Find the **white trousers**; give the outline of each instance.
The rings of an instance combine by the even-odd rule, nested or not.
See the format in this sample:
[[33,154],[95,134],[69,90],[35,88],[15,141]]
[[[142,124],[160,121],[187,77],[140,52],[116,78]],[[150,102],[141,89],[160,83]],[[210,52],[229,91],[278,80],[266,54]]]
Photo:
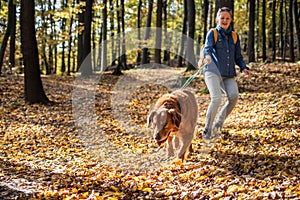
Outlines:
[[[204,74],[206,84],[210,94],[211,99],[206,115],[205,129],[207,133],[211,133],[214,128],[221,129],[223,125],[225,120],[232,111],[237,103],[238,97],[238,87],[236,82],[234,78],[222,77],[215,73],[207,70]],[[226,96],[226,102],[222,107],[222,95]],[[221,109],[218,113],[218,111],[221,106]]]

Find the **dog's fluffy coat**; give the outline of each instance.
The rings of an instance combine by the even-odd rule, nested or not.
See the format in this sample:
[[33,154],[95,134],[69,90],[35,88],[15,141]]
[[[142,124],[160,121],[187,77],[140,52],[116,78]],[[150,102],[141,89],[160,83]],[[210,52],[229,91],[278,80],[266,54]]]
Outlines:
[[159,146],[160,145],[167,141],[167,146],[168,156],[174,156],[174,147],[179,149],[178,154],[175,156],[184,160],[186,152],[189,147],[191,150],[191,143],[194,136],[194,132],[197,120],[198,113],[198,109],[197,102],[195,96],[191,91],[187,90],[177,90],[173,92],[164,95],[158,99],[154,107],[148,116],[147,123],[148,127],[152,126],[154,130],[153,136]]

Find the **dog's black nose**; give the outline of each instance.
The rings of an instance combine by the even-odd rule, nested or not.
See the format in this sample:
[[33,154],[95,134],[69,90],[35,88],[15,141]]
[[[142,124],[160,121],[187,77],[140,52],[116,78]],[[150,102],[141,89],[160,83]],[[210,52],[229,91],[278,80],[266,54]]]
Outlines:
[[155,140],[160,140],[161,139],[159,135],[156,135],[155,138]]

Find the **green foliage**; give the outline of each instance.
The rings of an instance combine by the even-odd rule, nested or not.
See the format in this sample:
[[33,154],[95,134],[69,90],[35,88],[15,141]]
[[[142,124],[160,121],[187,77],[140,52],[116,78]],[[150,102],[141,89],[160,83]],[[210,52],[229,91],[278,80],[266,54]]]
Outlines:
[[[60,55],[62,51],[62,44],[64,41],[66,50],[71,47],[73,47],[72,51],[77,51],[78,35],[84,31],[84,27],[78,21],[78,15],[84,12],[86,2],[73,0],[49,1],[40,0],[35,2],[35,6],[37,38],[40,51],[52,51],[56,50]],[[248,36],[249,11],[247,0],[234,1],[234,27],[241,38],[242,44],[246,44],[246,40]],[[174,30],[178,32],[182,32],[184,13],[183,0],[176,1],[167,1],[167,22],[163,24],[163,28]],[[272,1],[267,1],[266,16],[262,16],[261,2],[257,1],[257,19],[255,32],[256,36],[257,54],[260,54],[261,42],[261,25],[262,17],[266,17],[266,23],[267,41],[271,40],[271,28]],[[134,0],[124,1],[125,5],[125,30],[137,28],[137,19],[138,1]],[[93,28],[93,44],[100,44],[101,30],[103,19],[102,17],[103,1],[94,3],[93,11],[94,9]],[[116,36],[118,20],[117,11],[121,11],[121,7],[117,8],[117,2],[114,0],[112,9],[109,8],[110,4],[108,1],[108,28],[107,36],[110,37],[112,31]],[[203,34],[204,30],[203,17],[203,1],[195,1],[196,11],[196,27],[195,38],[197,41],[200,36],[201,42],[204,42]],[[0,42],[6,29],[3,25],[7,23],[8,8],[7,7],[7,1],[2,1],[0,5]],[[144,27],[146,22],[148,5],[148,1],[142,1],[141,18],[141,26]],[[153,7],[152,22],[151,26],[155,26],[156,16],[156,2],[154,1]],[[16,54],[20,55],[20,48],[19,40],[17,40],[17,50]],[[285,17],[289,6],[287,2],[283,11]],[[212,19],[214,11],[215,1],[210,1],[212,5]],[[114,30],[110,29],[111,16],[114,23]],[[278,25],[281,20],[277,16],[276,20]],[[20,35],[19,28],[17,28],[17,38]],[[277,12],[279,12],[279,3],[277,0]],[[74,40],[69,44],[70,37]],[[74,21],[71,27],[71,17]],[[176,41],[178,46],[180,45],[180,41]],[[56,59],[47,57],[47,60]],[[276,36],[279,37],[279,29]],[[16,25],[19,27],[19,20]],[[133,57],[130,62],[136,59]],[[16,8],[19,9],[19,3]],[[287,35],[287,31],[283,32]]]

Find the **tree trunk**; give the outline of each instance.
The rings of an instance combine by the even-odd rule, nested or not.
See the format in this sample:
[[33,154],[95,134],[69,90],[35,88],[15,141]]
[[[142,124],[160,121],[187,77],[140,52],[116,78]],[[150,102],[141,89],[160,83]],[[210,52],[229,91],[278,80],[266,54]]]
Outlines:
[[187,40],[185,39],[187,39],[186,34],[187,36],[187,25],[188,15],[187,17],[188,13],[187,2],[189,0],[184,0],[184,14],[182,28],[183,26],[182,30],[182,34],[180,50],[180,54],[178,58],[178,67],[183,67],[183,64],[184,60],[183,60],[185,49],[185,45]]
[[157,4],[156,19],[156,31],[155,52],[154,57],[155,55],[155,63],[161,64],[161,51],[162,33],[162,12],[163,4],[162,0],[157,0]]
[[103,20],[102,27],[102,33],[101,52],[101,71],[104,71],[107,67],[107,34],[107,0],[103,0],[103,5],[102,16]]
[[263,0],[262,3],[262,57],[263,61],[266,61],[267,58],[266,53],[266,18],[265,20],[266,12],[266,0]]
[[272,53],[273,51],[272,58],[273,63],[276,59],[276,1],[273,1],[272,4]]
[[[66,47],[65,43],[65,39],[63,39],[62,44],[61,60],[61,71],[63,74],[66,70],[65,57],[65,51]],[[63,24],[65,24],[66,19],[63,19],[62,25]],[[65,32],[64,28],[60,29],[63,31],[61,32]],[[65,27],[65,25],[62,26]]]
[[[111,12],[109,19],[110,17],[110,28],[111,40],[110,38],[111,42],[111,56],[112,58],[111,63],[112,61],[111,65],[113,66],[116,65],[116,58],[115,41],[114,26],[115,26],[114,22],[115,18],[114,12]],[[110,11],[113,11],[114,9],[114,2],[113,0],[109,0],[109,3]]]
[[205,39],[208,31],[208,18],[209,4],[209,0],[204,0],[202,6],[203,4],[202,8],[203,6],[203,17],[202,15],[203,23],[203,44],[205,43]]
[[22,0],[21,3],[20,24],[21,28],[21,47],[23,56],[25,77],[24,79],[25,85],[24,89],[25,93],[25,101],[29,103],[45,103],[45,104],[49,103],[49,100],[45,94],[42,83],[40,75],[39,62],[39,57],[35,32],[35,11],[34,0]]
[[[57,47],[57,45],[55,44],[48,44],[49,48],[48,52],[49,68],[49,72],[50,74],[55,73],[57,72],[53,69],[56,69],[57,68],[57,64],[56,57],[57,55],[53,53]],[[55,28],[54,14],[50,13],[52,14],[49,14],[50,26],[50,41],[55,41],[55,40],[57,36]],[[56,0],[53,3],[52,0],[48,0],[48,9],[53,11],[55,14],[55,8]],[[53,4],[53,8],[52,6]]]
[[209,2],[208,9],[208,18],[207,16],[208,20],[208,23],[207,21],[208,26],[208,30],[209,29],[213,27],[214,18],[213,20],[213,4],[210,0]]
[[[122,75],[122,70],[121,72],[122,65],[122,61],[121,44],[121,27],[122,19],[122,15],[119,8],[119,1],[117,0],[117,5],[116,3],[117,9],[117,30],[118,34],[117,41],[117,54],[118,54],[117,56],[118,62],[117,66],[114,70],[112,74],[117,76]],[[104,19],[104,16],[103,17]]]
[[[149,39],[150,33],[151,29],[150,31],[152,17],[153,1],[154,0],[149,0],[148,3],[148,10],[146,24],[146,28],[144,36],[144,39],[145,41]],[[150,63],[149,62],[148,48],[146,46],[144,49],[143,47],[142,58],[142,64]]]
[[293,9],[294,19],[294,23],[296,31],[297,43],[297,48],[298,52],[297,59],[300,60],[300,31],[299,16],[300,18],[298,11],[298,5],[297,0],[294,0],[293,3]]
[[290,35],[289,42],[290,57],[290,61],[293,62],[295,61],[294,48],[294,36],[293,31],[294,33],[293,20],[293,0],[290,0],[289,3],[289,37]]
[[125,9],[124,0],[121,0],[121,10],[122,32],[122,52],[121,61],[123,69],[127,70],[128,69],[127,64],[126,48],[126,44],[125,29]]
[[[82,68],[80,70],[83,76],[87,76],[92,75],[92,62],[90,54],[91,52],[91,34],[92,16],[93,4],[93,0],[86,0],[86,5],[84,17],[84,23],[83,42],[83,57],[85,60],[84,65],[80,67]],[[102,19],[105,21],[106,21],[106,19]]]
[[[137,35],[138,42],[140,45],[141,37],[141,29],[140,31],[141,25],[141,20],[142,4],[142,0],[139,0],[137,12],[137,18],[139,19],[137,19],[138,37]],[[137,58],[136,61],[138,66],[141,62],[141,57],[142,55],[140,50],[141,46],[139,45],[138,46]]]
[[117,66],[114,70],[113,75],[120,75],[122,74],[121,69],[122,65],[121,62],[122,64],[121,53],[121,24],[122,18],[121,20],[121,15],[119,7],[119,2],[118,0],[116,1],[117,19],[117,31],[118,35],[117,40],[117,56],[118,62]]
[[194,40],[195,28],[195,1],[193,0],[189,0],[187,1],[188,19],[188,36],[186,52],[187,55],[186,55],[188,62],[187,70],[185,71],[195,70],[197,66],[196,60],[195,57],[194,44],[195,44]]
[[280,3],[280,7],[279,11],[280,9],[279,19],[280,23],[279,27],[280,35],[280,44],[281,58],[283,62],[285,59],[285,47],[284,32],[285,32],[284,29],[283,20],[284,22],[283,10],[283,6],[284,0],[281,0]]
[[[70,76],[71,74],[71,60],[72,46],[73,48],[72,44],[73,42],[72,31],[73,33],[72,27],[74,19],[73,14],[72,12],[71,15],[69,30],[69,38],[68,45],[69,43],[68,48],[69,46],[67,57],[67,75]],[[75,5],[74,6],[75,2],[73,1],[72,6],[73,8]]]
[[46,53],[49,49],[49,45],[47,44],[47,40],[48,38],[46,36],[48,31],[47,28],[47,21],[45,13],[46,11],[46,7],[43,5],[41,5],[41,19],[42,27],[41,31],[43,32],[44,37],[42,37],[41,48],[42,66],[45,66],[46,72],[47,75],[51,73],[50,66],[49,68],[47,53]]
[[[83,33],[84,25],[83,27],[85,17],[84,16],[85,12],[83,7],[81,5],[80,10],[81,8],[81,12],[78,13],[78,34],[77,51],[77,70],[76,70],[77,72],[82,63],[84,59],[83,44]],[[76,2],[80,5],[84,0],[79,0]]]
[[163,19],[164,33],[165,45],[167,48],[162,52],[164,52],[163,55],[163,59],[164,63],[167,63],[165,64],[170,65],[170,51],[167,49],[170,49],[171,44],[170,40],[170,36],[169,38],[167,30],[168,26],[168,22],[167,20],[168,14],[167,9],[168,3],[167,5],[167,0],[163,0]]
[[249,35],[248,42],[248,52],[249,62],[254,62],[255,60],[254,43],[255,45],[255,31],[254,33],[255,27],[255,0],[250,0],[249,2],[250,6],[249,17],[249,32],[248,37]]
[[[9,63],[10,69],[12,72],[12,68],[15,67],[15,53],[16,45],[15,47],[16,35],[16,4],[14,3],[13,2],[10,9],[12,9],[11,14],[12,14],[11,23],[10,40],[10,50]],[[0,69],[0,73],[1,75],[1,71]]]
[[8,19],[7,28],[2,41],[0,49],[0,76],[2,72],[2,70],[3,62],[6,49],[9,38],[12,34],[13,27],[15,23],[14,21],[15,17],[14,7],[14,2],[13,0],[9,0],[8,5]]

